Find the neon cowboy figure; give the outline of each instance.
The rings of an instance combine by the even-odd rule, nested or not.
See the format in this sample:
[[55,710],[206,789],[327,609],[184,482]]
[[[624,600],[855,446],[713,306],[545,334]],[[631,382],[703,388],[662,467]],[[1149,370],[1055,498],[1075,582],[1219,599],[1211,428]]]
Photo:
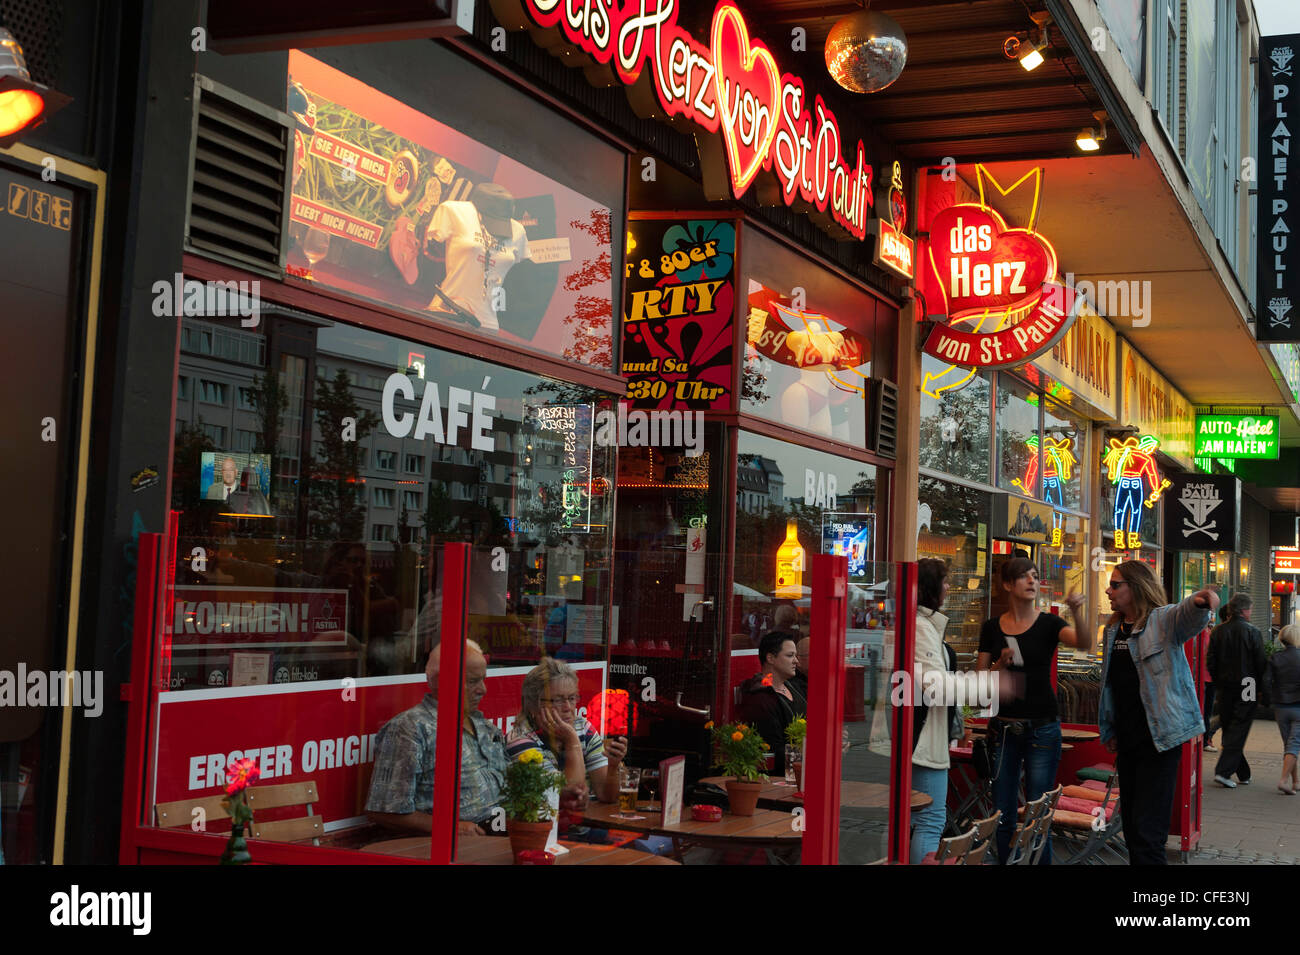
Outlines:
[[[1109,449],[1103,459],[1109,478],[1117,487],[1114,509],[1115,544],[1118,549],[1126,549],[1125,534],[1127,530],[1127,549],[1141,548],[1140,528],[1142,507],[1151,508],[1171,482],[1162,478],[1157,468],[1154,453],[1159,445],[1158,440],[1148,434],[1140,438],[1129,436],[1122,442],[1115,438],[1109,440]],[[1149,483],[1152,489],[1149,494],[1145,491]]]
[[[1072,452],[1072,439],[1067,437],[1057,440],[1048,436],[1043,449],[1044,461],[1043,500],[1057,507],[1064,507],[1063,482],[1071,479],[1073,465],[1078,463]],[[1030,459],[1023,482],[1017,479],[1011,482],[1029,495],[1038,469],[1037,453],[1039,441],[1037,435],[1032,435],[1025,442],[1035,453]]]

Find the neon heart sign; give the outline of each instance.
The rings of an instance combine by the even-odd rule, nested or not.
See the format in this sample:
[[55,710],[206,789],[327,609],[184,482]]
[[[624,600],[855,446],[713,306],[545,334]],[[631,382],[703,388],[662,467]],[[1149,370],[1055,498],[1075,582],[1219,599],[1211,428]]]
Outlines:
[[714,83],[721,114],[720,123],[732,172],[733,187],[738,195],[747,189],[765,160],[776,132],[775,113],[780,93],[779,71],[771,54],[760,42],[751,44],[745,22],[738,9],[732,6],[720,6],[715,12],[711,34],[711,52],[715,68]]
[[714,10],[708,49],[677,23],[679,0],[490,0],[495,16],[506,29],[553,28],[597,65],[609,68],[628,87],[652,86],[660,108],[669,117],[680,116],[723,138],[732,194],[739,199],[762,170],[775,175],[786,206],[799,199],[830,215],[838,225],[858,240],[864,239],[872,209],[872,169],[860,140],[852,164],[842,155],[839,122],[818,95],[809,100],[802,78],[779,70],[768,47],[751,38],[743,13],[731,1],[718,4]]
[[[947,205],[930,216],[926,244],[930,281],[924,291],[934,295],[941,316],[949,322],[935,326],[923,350],[953,365],[970,368],[1013,367],[1024,364],[1053,347],[1073,323],[1084,301],[1075,290],[1056,283],[1058,259],[1052,244],[1035,230],[1042,169],[1034,169],[1005,191],[981,165],[976,167],[981,199],[978,203],[961,202]],[[1034,180],[1034,198],[1027,228],[1010,228],[1000,214],[984,200],[986,179],[1005,197],[1030,178]]]

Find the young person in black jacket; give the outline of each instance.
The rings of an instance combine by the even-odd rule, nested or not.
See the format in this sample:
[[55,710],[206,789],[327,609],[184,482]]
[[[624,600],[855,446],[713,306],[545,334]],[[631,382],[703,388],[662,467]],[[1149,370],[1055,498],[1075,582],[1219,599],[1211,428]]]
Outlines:
[[735,714],[736,719],[751,724],[769,746],[774,756],[774,772],[778,777],[785,773],[785,729],[796,716],[806,716],[807,700],[797,683],[793,682],[799,661],[796,646],[796,637],[789,632],[773,631],[762,638],[759,649],[762,671],[741,685],[741,698]]

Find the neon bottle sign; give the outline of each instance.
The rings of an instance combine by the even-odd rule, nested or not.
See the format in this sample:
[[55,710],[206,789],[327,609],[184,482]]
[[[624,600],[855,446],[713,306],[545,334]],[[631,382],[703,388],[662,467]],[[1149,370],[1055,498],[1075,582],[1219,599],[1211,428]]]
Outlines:
[[678,0],[606,0],[578,3],[564,0],[494,0],[493,9],[499,21],[510,30],[531,26],[560,29],[564,39],[600,65],[609,67],[623,84],[633,88],[632,97],[652,87],[660,108],[669,117],[680,116],[723,138],[732,193],[739,199],[762,170],[776,175],[786,206],[799,199],[826,213],[859,241],[865,237],[873,203],[873,172],[860,139],[852,163],[842,155],[838,121],[819,95],[809,100],[802,78],[779,70],[769,48],[751,37],[744,15],[729,1],[715,7],[707,49],[677,22]]
[[1141,549],[1141,539],[1139,531],[1143,506],[1151,509],[1171,482],[1162,476],[1156,464],[1154,453],[1160,442],[1150,434],[1139,437],[1129,436],[1121,442],[1117,437],[1109,439],[1107,451],[1103,459],[1109,480],[1117,487],[1114,510],[1114,538],[1117,549]]

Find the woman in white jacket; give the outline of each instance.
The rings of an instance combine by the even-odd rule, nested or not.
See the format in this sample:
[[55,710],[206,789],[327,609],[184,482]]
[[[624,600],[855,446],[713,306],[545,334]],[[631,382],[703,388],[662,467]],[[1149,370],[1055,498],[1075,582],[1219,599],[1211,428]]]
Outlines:
[[[918,597],[914,665],[913,701],[918,707],[914,714],[912,770],[912,788],[926,793],[934,800],[928,807],[912,814],[913,830],[910,847],[910,862],[918,865],[927,854],[937,850],[946,823],[948,786],[950,727],[953,707],[931,706],[925,710],[924,723],[917,725],[921,719],[922,690],[927,684],[943,688],[943,699],[952,699],[949,692],[955,681],[950,672],[953,668],[953,660],[943,638],[948,618],[939,611],[949,591],[948,570],[943,560],[923,559],[918,562]],[[943,675],[938,681],[934,675],[925,677],[931,670]]]

